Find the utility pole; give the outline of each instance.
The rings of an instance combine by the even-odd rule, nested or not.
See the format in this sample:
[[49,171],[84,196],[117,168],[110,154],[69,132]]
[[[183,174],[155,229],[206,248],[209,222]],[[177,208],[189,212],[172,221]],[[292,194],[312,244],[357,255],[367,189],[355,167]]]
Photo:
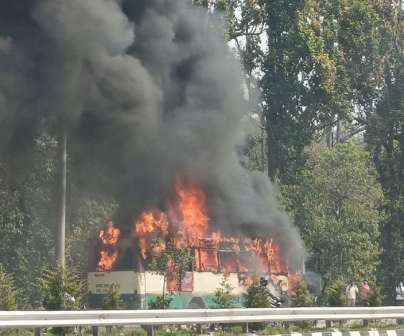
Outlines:
[[59,203],[57,235],[56,256],[58,265],[64,267],[65,265],[65,240],[66,218],[66,203],[67,181],[67,136],[66,129],[67,128],[63,127],[59,143],[59,155],[58,157],[60,165],[60,179],[58,182],[60,183],[59,196]]

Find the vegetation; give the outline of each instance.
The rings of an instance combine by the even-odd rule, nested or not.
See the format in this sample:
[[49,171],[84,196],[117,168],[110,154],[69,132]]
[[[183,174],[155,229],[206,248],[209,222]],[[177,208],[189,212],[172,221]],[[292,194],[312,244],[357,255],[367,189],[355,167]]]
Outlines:
[[102,308],[106,310],[116,310],[123,309],[124,307],[124,303],[121,294],[119,293],[119,289],[118,285],[114,284],[113,283],[110,287],[106,297],[104,299],[103,303]]
[[[167,279],[170,277],[175,280],[178,287],[177,290],[181,290],[181,281],[186,271],[191,270],[194,260],[191,250],[187,247],[176,247],[171,242],[167,242],[164,252],[155,255],[149,267],[149,270],[163,276],[164,278],[162,292],[162,297],[154,303],[163,307],[166,307],[167,299],[165,293]],[[160,242],[156,240],[156,244],[160,244]],[[171,301],[168,302],[168,306],[169,304]]]
[[65,267],[59,266],[55,268],[48,268],[43,271],[40,279],[39,280],[39,284],[43,298],[43,307],[48,310],[76,310],[80,308],[81,298],[81,282],[78,276]]
[[338,307],[345,306],[347,303],[346,287],[347,287],[346,283],[340,280],[336,280],[332,282],[325,288],[324,294],[323,303],[329,306],[334,307]]
[[159,295],[157,296],[149,302],[148,307],[151,309],[168,309],[173,299],[172,295]]
[[308,262],[308,268],[320,274],[326,279],[333,280],[341,277],[347,281],[356,280],[357,282],[364,278],[375,280],[381,251],[379,241],[380,233],[379,226],[384,217],[381,209],[383,202],[383,193],[369,154],[362,144],[350,141],[330,147],[319,145],[314,146],[306,151],[307,158],[305,165],[296,178],[296,183],[292,186],[283,186],[283,194],[287,208],[294,216],[296,222],[300,229],[304,240],[312,255]]
[[14,280],[12,276],[6,273],[0,264],[0,310],[15,310],[17,307],[17,292],[14,285]]
[[220,285],[220,287],[216,289],[213,300],[216,305],[217,308],[234,308],[236,303],[236,296],[232,293],[234,289],[229,282],[229,273],[224,273]]
[[307,283],[302,279],[295,284],[294,289],[294,294],[292,297],[293,306],[298,307],[309,307],[313,305],[313,299],[309,291],[309,289]]
[[249,287],[248,286],[243,298],[244,300],[244,305],[248,308],[267,308],[271,307],[271,293],[267,285],[267,280],[262,278],[258,278],[260,279],[255,279]]

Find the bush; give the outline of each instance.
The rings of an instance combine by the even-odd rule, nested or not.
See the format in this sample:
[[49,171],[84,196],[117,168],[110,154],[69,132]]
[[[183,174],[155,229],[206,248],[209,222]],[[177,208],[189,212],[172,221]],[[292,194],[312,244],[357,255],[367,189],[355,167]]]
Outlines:
[[108,293],[103,302],[102,307],[105,310],[118,310],[124,308],[124,302],[123,302],[121,294],[119,292],[118,287],[116,284],[112,284],[109,289]]
[[313,302],[312,295],[311,297],[307,283],[302,279],[301,279],[295,284],[294,289],[295,293],[292,298],[293,304],[296,307],[307,307],[312,306]]
[[[308,287],[307,282],[302,279],[301,279],[295,284],[294,289],[294,293],[295,293],[292,298],[293,305],[296,307],[308,307],[313,305],[313,300]],[[308,329],[313,323],[310,321],[302,321],[300,322],[296,322],[295,325],[300,328],[304,330],[304,329]]]
[[17,292],[14,285],[14,281],[13,277],[5,272],[0,264],[0,310],[17,310]]
[[325,300],[324,300],[327,305],[333,307],[337,307],[346,306],[347,302],[346,289],[346,284],[341,280],[336,280],[330,284],[325,290]]
[[374,285],[372,286],[371,287],[371,291],[369,296],[368,301],[369,306],[374,307],[381,306],[383,302],[384,298],[381,292],[380,286]]
[[244,303],[247,308],[267,308],[271,306],[271,295],[270,291],[267,286],[267,281],[262,278],[260,279],[255,279],[252,284],[248,287],[246,292],[243,296],[244,300]]
[[168,295],[162,296],[164,295],[159,295],[155,297],[155,299],[149,302],[149,308],[152,309],[165,309],[169,308],[170,305],[173,299],[174,298],[170,295]]
[[235,305],[236,300],[236,296],[231,293],[235,289],[230,285],[229,280],[229,274],[224,274],[221,281],[220,286],[220,287],[216,289],[213,300],[218,308],[233,308]]
[[75,310],[80,308],[81,294],[81,282],[78,276],[72,272],[66,267],[59,266],[55,268],[48,268],[44,270],[40,279],[39,280],[39,284],[43,299],[43,305],[46,310]]

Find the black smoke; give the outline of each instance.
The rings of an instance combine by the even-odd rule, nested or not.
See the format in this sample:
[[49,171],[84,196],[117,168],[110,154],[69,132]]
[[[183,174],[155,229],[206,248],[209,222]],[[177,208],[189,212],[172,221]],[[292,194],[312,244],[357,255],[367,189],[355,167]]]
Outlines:
[[277,240],[292,260],[297,262],[303,254],[303,247],[297,231],[284,213],[278,210],[274,188],[265,175],[246,171],[240,164],[235,148],[243,142],[240,122],[248,108],[243,97],[241,68],[234,56],[226,45],[217,25],[213,24],[206,12],[191,6],[186,0],[3,0],[0,5],[0,154],[2,158],[22,159],[29,154],[31,141],[46,129],[58,133],[62,128],[68,131],[69,150],[75,171],[79,172],[81,187],[101,193],[110,193],[119,200],[120,208],[117,217],[120,226],[132,225],[133,217],[146,207],[153,205],[164,208],[167,198],[172,195],[176,177],[181,176],[198,181],[206,188],[212,220],[216,226],[226,231],[256,235],[270,234]]

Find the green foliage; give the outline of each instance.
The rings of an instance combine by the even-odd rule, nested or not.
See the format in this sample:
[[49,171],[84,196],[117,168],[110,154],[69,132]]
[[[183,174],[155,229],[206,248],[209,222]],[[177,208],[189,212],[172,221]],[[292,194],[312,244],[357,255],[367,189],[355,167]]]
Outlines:
[[0,263],[0,310],[17,310],[17,292],[14,285],[14,281],[13,277],[5,272],[3,268]]
[[292,298],[293,304],[296,307],[309,307],[313,305],[313,299],[309,291],[309,289],[307,283],[302,279],[296,283],[294,290],[294,294]]
[[78,276],[69,270],[68,268],[59,266],[55,268],[48,268],[43,270],[41,278],[39,280],[39,284],[43,299],[43,305],[46,310],[75,310],[80,308],[81,282]]
[[123,302],[121,294],[119,293],[119,289],[118,285],[114,284],[113,283],[110,287],[106,297],[105,297],[103,301],[102,308],[105,310],[116,310],[123,309],[124,307],[124,302]]
[[246,293],[243,294],[244,303],[247,308],[269,308],[271,305],[271,295],[270,291],[267,286],[267,283],[265,279],[255,279],[251,285],[247,288]]
[[165,326],[158,328],[156,331],[156,336],[190,336],[194,335],[194,334],[191,329],[184,329],[173,326]]
[[150,309],[165,309],[169,308],[170,305],[173,300],[173,296],[171,295],[159,295],[154,298],[154,299],[150,301],[148,306],[149,306]]
[[[166,280],[169,275],[171,275],[177,278],[180,287],[181,280],[186,272],[193,269],[194,258],[192,252],[189,248],[185,246],[181,247],[177,247],[170,241],[165,243],[165,248],[164,252],[158,254],[153,257],[152,261],[149,265],[149,270],[158,274],[162,275]],[[156,241],[157,245],[161,242]]]
[[371,287],[371,291],[368,300],[368,305],[372,307],[377,307],[382,305],[383,304],[384,298],[380,287],[375,284],[370,286]]
[[322,301],[327,305],[333,307],[339,307],[346,306],[347,302],[346,289],[347,285],[341,280],[335,280],[326,287],[324,292],[324,296]]
[[[313,305],[313,299],[309,291],[308,284],[303,279],[299,279],[293,288],[294,292],[294,296],[293,294],[292,299],[293,306],[298,307],[309,307]],[[312,321],[300,321],[302,322],[297,322],[293,324],[303,329],[307,329],[308,328],[312,325]]]
[[[81,274],[85,274],[88,269],[88,254],[92,247],[93,249],[92,243],[97,234],[108,218],[111,218],[117,208],[117,204],[113,200],[98,198],[98,200],[92,200],[85,197],[78,197],[72,201],[71,207],[74,207],[74,211],[71,215],[70,220],[70,229],[68,232],[66,242],[66,253],[69,263],[74,271]],[[78,191],[76,194],[81,195]]]
[[236,296],[231,293],[234,289],[229,282],[229,274],[225,273],[222,278],[221,282],[220,283],[220,287],[216,289],[213,300],[217,307],[218,308],[234,308],[236,300]]
[[319,145],[311,147],[307,152],[307,162],[298,177],[297,184],[292,186],[282,186],[282,193],[287,210],[294,215],[295,221],[300,228],[304,241],[312,256],[308,263],[309,267],[327,279],[333,280],[341,277],[347,281],[366,278],[374,282],[380,253],[380,247],[378,242],[380,234],[379,225],[383,218],[383,213],[380,209],[383,203],[383,193],[374,167],[369,154],[362,145],[354,142],[341,143],[331,148]]

